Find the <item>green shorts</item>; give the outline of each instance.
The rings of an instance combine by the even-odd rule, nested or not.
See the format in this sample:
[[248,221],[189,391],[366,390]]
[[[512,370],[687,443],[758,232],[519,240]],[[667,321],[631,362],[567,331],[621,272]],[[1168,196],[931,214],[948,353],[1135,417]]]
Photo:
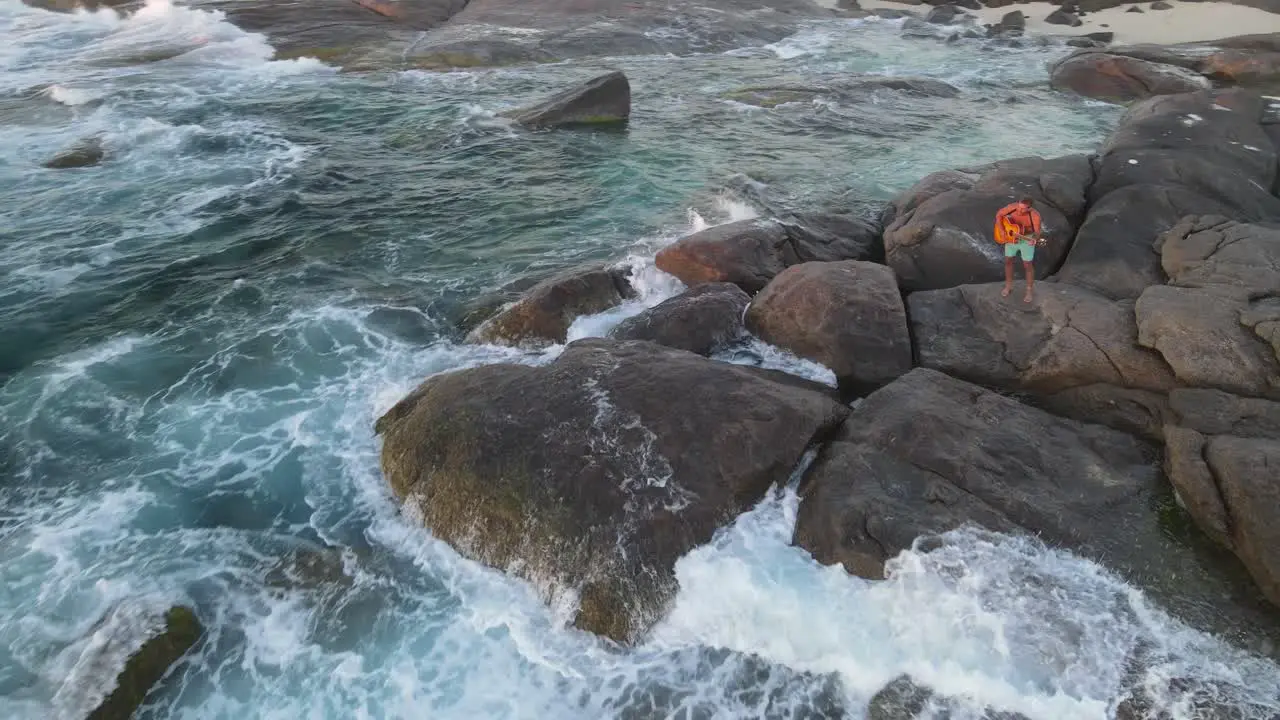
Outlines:
[[1028,263],[1033,261],[1034,254],[1036,245],[1031,242],[1022,241],[1015,243],[1007,243],[1003,246],[1005,258],[1012,258],[1020,254],[1023,261]]

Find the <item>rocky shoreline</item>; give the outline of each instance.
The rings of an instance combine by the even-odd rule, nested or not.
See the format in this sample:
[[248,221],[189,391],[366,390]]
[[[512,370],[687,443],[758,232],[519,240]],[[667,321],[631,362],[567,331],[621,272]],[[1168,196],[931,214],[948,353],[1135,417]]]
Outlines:
[[[641,639],[673,595],[673,563],[798,469],[802,501],[794,541],[822,561],[874,580],[897,552],[966,524],[1027,535],[1098,560],[1152,594],[1185,621],[1272,656],[1280,639],[1280,538],[1275,535],[1280,483],[1280,204],[1270,102],[1253,90],[1231,88],[1154,96],[1134,104],[1093,156],[1016,159],[929,175],[888,204],[880,218],[756,219],[716,226],[683,238],[659,252],[655,264],[691,289],[619,326],[611,337],[571,342],[549,366],[493,365],[435,375],[378,421],[385,476],[408,511],[465,555],[531,580],[548,598],[576,598],[578,626],[625,644]],[[471,332],[471,341],[536,347],[563,342],[572,319],[623,302],[628,287],[616,268],[587,267],[545,279]],[[1050,240],[1036,298],[1028,304],[1000,296],[1000,263],[989,235],[995,208],[1029,193],[1043,210]],[[746,332],[833,370],[838,391],[701,357]]]
[[[532,582],[548,601],[572,600],[576,626],[623,645],[638,642],[664,613],[676,591],[674,563],[790,478],[802,497],[793,541],[819,561],[874,580],[900,550],[946,542],[945,532],[966,525],[1029,536],[1093,559],[1149,592],[1178,618],[1257,653],[1280,658],[1280,178],[1280,106],[1264,95],[1280,77],[1280,35],[1255,35],[1181,46],[1113,46],[1098,36],[1049,68],[1052,87],[1100,100],[1135,103],[1094,155],[1015,158],[928,174],[873,216],[840,207],[727,223],[685,237],[659,252],[654,263],[689,289],[615,326],[608,337],[574,341],[545,365],[496,364],[433,375],[378,420],[383,473],[405,512],[464,555]],[[317,1],[303,18],[284,4],[210,1],[244,28],[268,32],[282,57],[314,56],[352,69],[453,68],[555,60],[583,55],[704,51],[781,40],[803,20],[864,13],[818,9],[798,0],[689,11],[697,33],[652,33],[654,26],[680,30],[647,5],[532,9],[509,2]],[[510,286],[494,303],[478,303],[459,331],[470,342],[540,348],[567,343],[574,319],[613,309],[635,295],[626,269],[597,264]],[[185,607],[148,615],[145,644],[133,652],[96,717],[126,717],[200,639],[199,623]],[[999,295],[1000,262],[989,235],[995,209],[1026,194],[1044,211],[1049,244],[1039,255],[1037,296],[1029,305]],[[631,89],[622,73],[611,73],[511,117],[531,129],[626,123]],[[984,28],[962,6],[875,12],[905,19],[903,32],[924,38],[1026,42],[1018,9]],[[960,91],[939,81],[920,78],[834,78],[826,85],[743,88],[733,99],[763,107],[816,96],[888,91],[947,97]],[[832,370],[835,388],[773,371],[722,363],[709,357],[750,335]],[[109,153],[92,139],[49,161],[50,168],[98,163]],[[904,678],[891,705],[912,706],[921,691]],[[1135,708],[1152,688],[1133,686],[1126,701]]]

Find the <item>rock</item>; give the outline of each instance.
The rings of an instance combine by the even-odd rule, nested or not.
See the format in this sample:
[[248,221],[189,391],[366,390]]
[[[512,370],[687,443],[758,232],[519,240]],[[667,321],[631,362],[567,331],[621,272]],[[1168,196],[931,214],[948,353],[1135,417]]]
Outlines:
[[1118,431],[1059,418],[932,370],[918,368],[862,400],[807,474],[795,532],[795,542],[824,564],[839,562],[851,573],[876,580],[883,575],[884,562],[912,544],[917,537],[947,531],[969,522],[1000,532],[1033,532],[1054,544],[1077,549],[1100,539],[1095,532],[1101,518],[1113,524],[1158,477],[1140,442]]
[[1171,10],[1173,6],[1168,3],[1161,0],[1156,0],[1158,1],[1154,2],[1149,6],[1151,10],[1155,10],[1159,11],[1164,10]]
[[1135,307],[1141,345],[1157,349],[1185,385],[1218,388],[1243,395],[1280,396],[1280,339],[1275,331],[1280,323],[1280,263],[1280,227],[1236,223],[1221,217],[1188,217],[1162,236],[1158,242],[1162,265],[1169,276],[1169,284],[1146,288]]
[[866,258],[875,251],[878,231],[871,223],[860,223],[847,228],[848,234],[823,233],[799,221],[787,223],[771,220],[751,219],[715,226],[688,236],[665,248],[656,255],[655,263],[658,268],[673,275],[689,286],[710,282],[732,282],[751,294],[759,291],[774,277],[787,267],[804,262],[824,262]]
[[1061,8],[1059,8],[1051,13],[1045,18],[1045,22],[1050,24],[1070,26],[1071,27],[1080,27],[1083,23],[1076,15]]
[[529,290],[550,276],[534,274],[511,280],[494,291],[485,293],[466,302],[459,310],[455,324],[460,331],[469,332],[497,314],[505,307],[518,301]]
[[1094,175],[1087,156],[1070,156],[1056,159],[1026,158],[1004,161],[980,168],[931,174],[892,201],[884,234],[887,263],[894,269],[903,288],[912,291],[1003,279],[1003,253],[992,236],[996,211],[1024,195],[1032,197],[1041,214],[1047,245],[1038,249],[1036,257],[1037,274],[1042,277],[1056,267],[1068,249],[1085,210],[1085,195]]
[[[1171,534],[1159,511],[1167,492],[1153,448],[1127,433],[1058,417],[930,369],[917,368],[861,401],[803,479],[794,541],[824,564],[841,563],[848,571],[870,579],[882,576],[885,562],[918,539],[971,523],[997,532],[1034,534],[1049,544],[1101,562],[1146,592],[1185,623],[1243,642],[1258,637],[1280,638],[1276,612],[1261,605],[1258,593],[1229,558]],[[1273,500],[1250,506],[1271,513],[1280,505]]]
[[1200,69],[1203,74],[1220,83],[1245,86],[1257,86],[1270,87],[1280,80],[1280,52],[1263,52],[1251,50],[1228,49],[1213,54],[1204,59]]
[[1274,469],[1280,466],[1280,403],[1237,397],[1209,390],[1183,390],[1170,397],[1177,421],[1166,428],[1165,470],[1186,508],[1207,536],[1237,554],[1264,594],[1274,605],[1280,605],[1280,491],[1280,475]]
[[583,125],[597,126],[625,122],[630,115],[630,86],[625,74],[620,71],[613,71],[588,81],[579,86],[562,92],[538,104],[509,114],[514,120],[526,126],[544,128]]
[[1038,284],[1036,300],[1028,306],[1015,297],[1002,298],[999,283],[914,293],[908,297],[908,307],[919,365],[1001,391],[1031,393],[1043,406],[1070,417],[1160,439],[1165,418],[1164,403],[1160,399],[1176,385],[1172,372],[1158,354],[1139,345],[1132,303],[1115,302],[1087,290],[1062,283]]
[[1070,47],[1090,49],[1095,49],[1104,47],[1104,44],[1088,38],[1082,37],[1075,37],[1067,40],[1065,44]]
[[1131,106],[1100,151],[1095,182],[1090,191],[1091,207],[1055,280],[1086,287],[1112,298],[1137,298],[1146,287],[1163,281],[1159,256],[1154,248],[1157,238],[1188,215],[1222,215],[1252,222],[1280,216],[1280,206],[1269,191],[1276,179],[1276,151],[1260,123],[1262,100],[1257,94],[1241,90],[1216,91],[1154,97]]
[[1128,13],[1145,13],[1140,7],[1136,6],[1132,6],[1125,11]]
[[106,153],[100,137],[92,137],[84,139],[61,151],[44,163],[43,167],[51,169],[63,169],[87,167],[99,164],[105,157]]
[[614,328],[610,336],[619,340],[645,340],[702,355],[709,355],[743,336],[746,332],[743,323],[743,316],[751,298],[738,287],[730,283],[710,283],[701,285],[666,300],[634,317],[627,319]]
[[834,372],[842,389],[856,393],[876,388],[909,371],[912,366],[912,349],[904,306],[892,270],[881,265],[865,262],[800,263],[783,271],[768,284],[751,303],[746,316],[747,327],[761,339],[826,366]]
[[571,343],[554,362],[541,366],[495,364],[433,376],[379,419],[375,430],[383,436],[382,469],[392,491],[431,532],[469,558],[529,579],[547,599],[575,590],[579,600],[576,626],[622,642],[635,641],[661,614],[675,590],[674,562],[689,550],[710,540],[717,528],[757,502],[772,483],[785,480],[810,444],[825,437],[844,419],[848,409],[820,394],[766,380],[750,370],[650,343],[591,339]]
[[885,19],[901,19],[908,18],[917,19],[918,15],[909,10],[892,8],[876,8],[871,11],[873,15]]
[[539,283],[526,292],[520,300],[503,310],[468,334],[466,342],[533,346],[566,342],[568,329],[577,317],[601,312],[617,305],[634,294],[624,270],[597,265],[567,270]]
[[1280,227],[1235,222],[1220,216],[1191,216],[1184,219],[1158,239],[1162,268],[1171,285],[1193,288],[1233,285],[1245,290],[1253,299],[1280,295]]
[[1094,51],[1081,51],[1054,64],[1050,71],[1050,84],[1054,89],[1073,92],[1091,98],[1121,103],[1156,95],[1182,93],[1208,88],[1209,81],[1192,71],[1174,66],[1155,63],[1127,56]]
[[957,6],[953,4],[938,5],[925,16],[925,22],[940,25],[950,25],[955,23],[959,19],[964,17],[965,13]]
[[1251,302],[1247,291],[1226,286],[1191,288],[1156,285],[1145,290],[1135,305],[1139,343],[1160,352],[1181,383],[1192,386],[1217,388],[1242,395],[1280,397],[1280,359],[1275,348],[1253,330],[1257,322],[1248,322],[1262,301]]
[[1099,32],[1086,33],[1083,37],[1104,44],[1108,44],[1112,42],[1114,38],[1114,32],[1106,31]]
[[1280,403],[1254,398],[1244,398],[1217,390],[1198,388],[1180,388],[1172,391],[1168,397],[1174,424],[1208,435],[1230,435],[1249,438],[1280,438]]
[[115,608],[96,628],[70,674],[56,693],[52,701],[57,717],[84,717],[90,720],[128,720],[144,702],[147,695],[197,642],[203,633],[200,622],[189,608],[178,606],[165,610],[127,602]]
[[934,692],[917,684],[906,674],[899,676],[877,692],[870,700],[866,716],[868,720],[913,720],[921,716],[934,696]]
[[1000,22],[990,27],[988,34],[990,36],[1003,35],[1020,35],[1025,31],[1026,23],[1025,15],[1020,11],[1012,11],[1002,16]]

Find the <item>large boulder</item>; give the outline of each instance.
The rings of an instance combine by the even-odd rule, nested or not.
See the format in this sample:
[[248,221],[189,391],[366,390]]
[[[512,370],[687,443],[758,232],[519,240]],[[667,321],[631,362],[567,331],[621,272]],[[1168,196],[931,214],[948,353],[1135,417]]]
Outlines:
[[1179,499],[1207,535],[1236,554],[1254,578],[1263,594],[1273,603],[1280,606],[1280,471],[1280,403],[1234,396],[1219,391],[1186,389],[1173,392],[1169,398],[1175,416],[1166,430],[1165,470],[1178,492]]
[[998,531],[1030,531],[1055,544],[1078,548],[1103,539],[1094,534],[1102,516],[1130,504],[1159,477],[1141,442],[1114,430],[1056,417],[933,370],[919,368],[862,400],[808,473],[794,540],[824,563],[841,562],[849,572],[873,579],[881,577],[885,561],[910,545],[919,536],[944,532],[970,522]]
[[1000,296],[1001,284],[972,285],[913,294],[907,300],[919,364],[991,388],[1034,395],[1037,403],[1065,415],[1159,438],[1165,419],[1163,396],[1176,385],[1173,373],[1158,354],[1139,345],[1132,302],[1115,302],[1087,290],[1062,283],[1039,284],[1036,298],[1030,305]]
[[578,86],[564,91],[536,105],[513,112],[509,114],[516,122],[531,127],[545,128],[581,125],[600,125],[625,122],[630,116],[630,84],[624,73],[620,71],[613,71],[594,78]]
[[746,332],[742,319],[751,298],[738,287],[730,283],[710,283],[698,286],[666,300],[619,324],[611,331],[610,336],[619,340],[645,340],[702,355],[709,355],[742,337]]
[[1188,215],[1224,215],[1247,221],[1259,221],[1280,217],[1280,201],[1269,193],[1276,179],[1277,151],[1260,123],[1264,103],[1258,94],[1238,89],[1155,97],[1132,106],[1100,151],[1097,178],[1090,192],[1089,212],[1056,279],[1086,287],[1112,298],[1137,298],[1145,288],[1163,280],[1155,240]]
[[577,317],[601,312],[617,305],[634,294],[625,269],[594,265],[564,271],[538,283],[524,293],[520,300],[502,310],[469,333],[467,342],[526,346],[533,346],[566,342],[569,328]]
[[1023,196],[1031,196],[1041,214],[1047,245],[1038,250],[1036,259],[1037,273],[1041,278],[1054,269],[1066,253],[1085,211],[1087,190],[1094,177],[1088,157],[1080,155],[1052,159],[1026,158],[998,162],[987,166],[931,174],[892,201],[884,234],[886,257],[905,290],[916,291],[1003,279],[1003,253],[992,237],[996,211]]
[[1086,50],[1073,54],[1055,63],[1050,70],[1050,83],[1052,88],[1073,92],[1086,97],[1114,102],[1126,102],[1158,95],[1190,92],[1210,87],[1210,81],[1194,71],[1174,66],[1107,52]]
[[857,261],[798,264],[782,272],[752,301],[746,317],[748,329],[763,340],[826,366],[834,372],[843,390],[858,392],[874,389],[909,371],[912,366],[912,349],[903,302],[892,270],[882,265]]
[[1280,226],[1237,223],[1213,216],[1186,218],[1157,241],[1163,267],[1169,276],[1169,284],[1147,287],[1135,305],[1140,343],[1160,352],[1182,383],[1192,386],[1217,388],[1244,395],[1280,397],[1280,265]]
[[1264,225],[1239,223],[1220,216],[1186,217],[1158,240],[1161,262],[1169,284],[1184,287],[1200,288],[1221,285],[1233,285],[1247,290],[1252,297],[1280,296],[1280,225]]
[[750,370],[650,343],[591,339],[571,343],[553,363],[543,366],[497,364],[433,376],[379,419],[375,430],[383,437],[382,470],[393,492],[430,531],[468,557],[529,579],[549,599],[577,593],[577,626],[622,642],[636,640],[656,620],[675,591],[674,564],[688,550],[711,539],[715,530],[758,501],[773,482],[785,481],[812,442],[826,438],[848,411],[821,393],[770,381]]
[[180,606],[164,609],[153,607],[144,602],[127,602],[115,608],[99,623],[68,676],[53,697],[52,703],[56,717],[77,717],[92,720],[129,720],[151,691],[198,641],[203,632],[200,622],[190,609]]
[[972,523],[997,532],[1034,534],[1047,543],[1098,560],[1141,587],[1176,616],[1196,627],[1220,632],[1234,640],[1280,637],[1277,616],[1262,605],[1257,591],[1230,561],[1170,533],[1164,522],[1167,512],[1157,512],[1167,491],[1152,447],[1128,434],[1055,416],[930,369],[918,368],[862,400],[804,477],[794,540],[823,563],[841,563],[849,572],[870,578],[882,577],[885,561],[922,538]]
[[1216,388],[1243,395],[1280,397],[1280,348],[1270,341],[1273,336],[1269,332],[1280,319],[1280,306],[1265,300],[1254,301],[1247,290],[1229,286],[1190,288],[1159,285],[1146,289],[1135,305],[1139,343],[1159,352],[1182,383],[1190,386]]
[[753,295],[787,267],[806,262],[825,262],[865,258],[875,250],[877,228],[870,224],[853,220],[835,227],[774,220],[749,219],[711,227],[683,238],[660,251],[655,258],[656,266],[691,286],[712,282],[731,282]]

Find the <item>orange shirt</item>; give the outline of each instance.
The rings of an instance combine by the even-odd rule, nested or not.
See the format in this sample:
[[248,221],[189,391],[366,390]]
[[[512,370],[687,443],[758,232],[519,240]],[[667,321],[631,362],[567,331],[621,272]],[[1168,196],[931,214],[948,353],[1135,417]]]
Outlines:
[[996,215],[994,237],[997,243],[1004,244],[1017,241],[1017,235],[1038,235],[1041,231],[1041,215],[1033,208],[1016,201],[1000,209]]

